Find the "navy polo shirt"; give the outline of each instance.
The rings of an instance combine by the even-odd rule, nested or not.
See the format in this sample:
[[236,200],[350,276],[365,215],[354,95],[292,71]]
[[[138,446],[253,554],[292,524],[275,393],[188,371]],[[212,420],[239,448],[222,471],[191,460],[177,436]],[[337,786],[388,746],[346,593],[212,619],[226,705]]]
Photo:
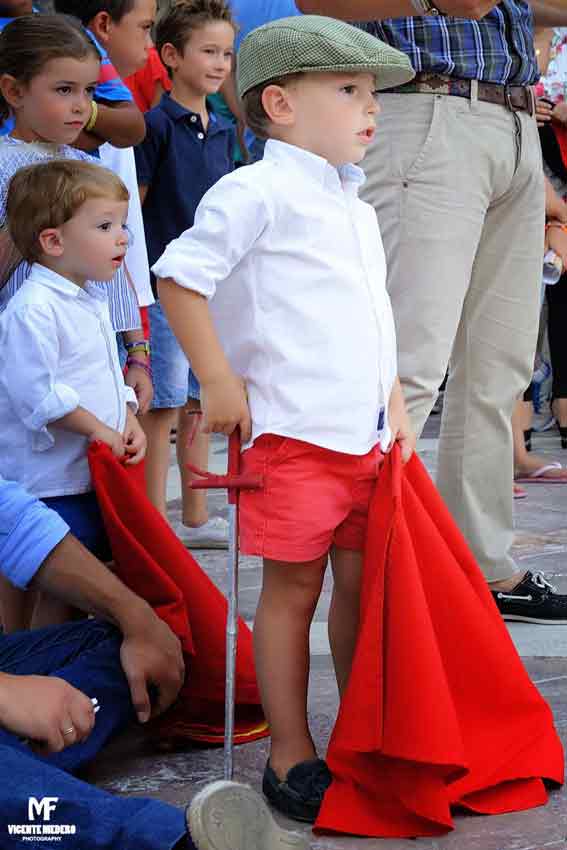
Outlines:
[[[164,94],[159,104],[145,114],[146,136],[143,142],[135,148],[138,183],[149,187],[142,209],[149,263],[153,265],[162,254],[169,242],[193,225],[195,212],[204,194],[224,175],[233,170],[234,129],[228,121],[209,111],[209,124],[205,132],[200,116],[177,103],[168,94]],[[155,293],[155,280],[152,274],[152,284]]]

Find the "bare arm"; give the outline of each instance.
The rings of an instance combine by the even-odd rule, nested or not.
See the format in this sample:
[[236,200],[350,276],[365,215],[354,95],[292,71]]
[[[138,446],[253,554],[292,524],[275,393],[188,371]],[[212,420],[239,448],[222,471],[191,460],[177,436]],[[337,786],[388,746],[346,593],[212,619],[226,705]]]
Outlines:
[[535,25],[539,27],[563,27],[567,26],[567,4],[566,0],[531,0],[530,4],[534,14]]
[[105,566],[69,533],[50,553],[32,580],[31,585],[83,610],[115,624],[123,634],[124,640],[121,649],[121,662],[129,684],[133,702],[142,723],[149,718],[151,709],[147,688],[148,684],[157,685],[159,693],[158,702],[154,709],[156,713],[168,707],[176,697],[183,682],[184,668],[180,644],[167,625],[159,619],[146,602],[131,591]]
[[110,446],[115,456],[122,457],[125,452],[123,435],[103,423],[93,414],[79,406],[74,410],[57,420],[50,423],[50,427],[58,427],[65,430],[80,434],[91,440],[99,440]]
[[92,132],[82,131],[74,145],[87,152],[97,148],[105,142],[109,142],[120,149],[140,144],[145,137],[146,129],[143,115],[135,104],[125,101],[112,106],[99,102],[96,123]]
[[243,441],[248,442],[251,430],[250,416],[243,383],[232,371],[214,328],[207,300],[200,294],[180,286],[172,278],[158,279],[158,294],[168,320],[201,385],[204,418],[203,429],[207,432],[232,433],[235,427],[240,426]]
[[[305,13],[326,15],[349,21],[366,21],[418,15],[410,0],[297,0],[297,5],[300,10]],[[448,14],[475,19],[480,19],[490,11],[497,4],[495,0],[439,0],[438,7]]]

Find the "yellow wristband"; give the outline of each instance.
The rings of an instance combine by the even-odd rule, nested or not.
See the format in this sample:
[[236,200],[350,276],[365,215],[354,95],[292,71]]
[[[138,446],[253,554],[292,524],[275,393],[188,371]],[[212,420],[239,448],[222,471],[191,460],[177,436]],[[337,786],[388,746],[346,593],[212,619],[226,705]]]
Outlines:
[[98,105],[96,101],[92,99],[91,104],[91,114],[89,119],[87,123],[84,128],[85,131],[88,132],[92,131],[96,123],[98,115]]

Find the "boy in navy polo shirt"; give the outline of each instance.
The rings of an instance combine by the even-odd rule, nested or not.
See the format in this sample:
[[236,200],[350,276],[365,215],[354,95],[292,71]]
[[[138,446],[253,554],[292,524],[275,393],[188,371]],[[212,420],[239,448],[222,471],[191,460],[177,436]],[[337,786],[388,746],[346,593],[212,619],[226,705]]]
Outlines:
[[[168,244],[193,224],[196,208],[208,189],[233,168],[234,131],[229,122],[209,110],[206,97],[218,91],[232,69],[235,28],[229,5],[223,0],[188,0],[175,4],[158,20],[155,36],[157,50],[172,79],[172,91],[163,96],[159,105],[146,114],[147,137],[136,149],[136,161],[150,266],[160,257]],[[177,424],[177,455],[182,479],[183,525],[200,530],[189,535],[189,545],[226,546],[226,521],[218,518],[208,521],[206,494],[190,490],[186,462],[206,468],[208,460],[208,436],[199,433],[189,447],[190,412],[199,410],[199,387],[186,358],[171,330],[158,302],[149,308],[150,332],[154,386],[152,409],[141,419],[148,441],[146,475],[149,498],[166,517],[166,488],[169,463],[169,434]]]

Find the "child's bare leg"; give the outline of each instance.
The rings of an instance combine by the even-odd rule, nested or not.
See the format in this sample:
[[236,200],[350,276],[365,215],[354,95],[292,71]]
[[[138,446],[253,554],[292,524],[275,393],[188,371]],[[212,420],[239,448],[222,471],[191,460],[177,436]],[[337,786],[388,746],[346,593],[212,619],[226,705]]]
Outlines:
[[328,620],[329,638],[339,692],[341,697],[347,685],[358,634],[360,599],[360,589],[363,560],[363,552],[334,548],[331,553],[334,585]]
[[186,468],[186,464],[190,463],[202,469],[207,469],[210,439],[208,434],[203,434],[199,426],[195,431],[193,439],[190,443],[191,432],[194,425],[195,415],[189,411],[200,411],[200,404],[198,400],[190,398],[187,403],[186,407],[179,410],[176,445],[178,462],[181,475],[182,493],[182,521],[185,526],[192,527],[199,527],[206,523],[208,519],[207,490],[191,490],[190,483],[196,476]]
[[151,410],[139,419],[147,438],[147,452],[145,460],[145,472],[148,497],[161,514],[167,519],[167,480],[169,468],[170,448],[170,432],[176,423],[178,408],[163,408]]
[[28,629],[31,621],[31,616],[36,595],[32,590],[24,591],[11,584],[4,576],[0,574],[0,620],[4,633],[7,634]]
[[320,593],[327,560],[326,556],[309,563],[286,563],[264,560],[263,585],[254,625],[254,639],[256,671],[264,710],[271,732],[270,765],[282,781],[291,768],[300,762],[315,758],[316,754],[307,721],[307,699],[309,668],[309,629]]

